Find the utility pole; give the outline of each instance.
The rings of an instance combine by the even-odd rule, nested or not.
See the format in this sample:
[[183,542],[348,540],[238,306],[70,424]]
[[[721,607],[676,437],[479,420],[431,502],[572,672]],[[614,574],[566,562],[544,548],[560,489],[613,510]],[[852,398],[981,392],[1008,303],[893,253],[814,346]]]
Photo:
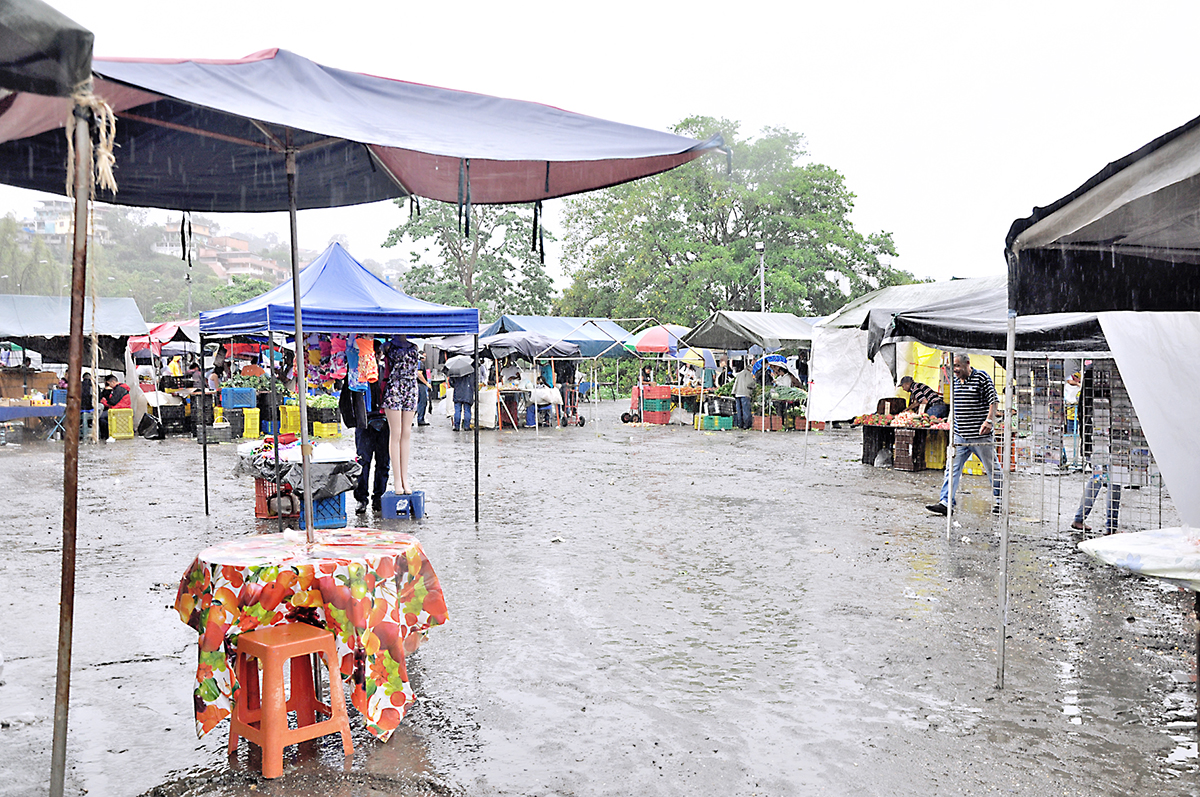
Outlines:
[[765,247],[763,241],[759,241],[754,244],[754,249],[758,252],[760,260],[760,310],[765,313]]

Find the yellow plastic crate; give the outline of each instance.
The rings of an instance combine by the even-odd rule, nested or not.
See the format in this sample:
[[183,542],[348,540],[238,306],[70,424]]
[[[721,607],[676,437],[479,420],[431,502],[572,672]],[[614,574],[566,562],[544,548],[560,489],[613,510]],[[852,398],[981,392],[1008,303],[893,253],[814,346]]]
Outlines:
[[313,422],[313,436],[319,438],[337,438],[341,437],[341,428],[339,423],[335,423]]
[[[946,464],[947,432],[941,431],[931,431],[927,432],[925,448],[925,465],[927,469],[938,470],[943,470]],[[972,461],[977,467],[981,467],[976,457]]]
[[134,414],[132,408],[116,408],[108,410],[108,426],[110,439],[132,439],[134,435]]
[[260,417],[260,410],[257,408],[248,408],[243,410],[243,417],[244,421],[243,432],[243,438],[256,438],[261,436]]
[[281,434],[300,434],[300,409],[298,405],[286,405],[279,408],[281,421]]

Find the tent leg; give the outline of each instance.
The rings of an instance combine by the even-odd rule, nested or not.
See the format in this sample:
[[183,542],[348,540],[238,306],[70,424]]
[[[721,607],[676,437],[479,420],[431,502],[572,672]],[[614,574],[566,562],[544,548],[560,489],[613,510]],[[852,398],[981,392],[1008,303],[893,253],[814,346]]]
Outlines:
[[296,386],[299,408],[302,475],[304,489],[302,498],[306,520],[306,541],[311,544],[315,541],[315,516],[313,511],[312,492],[310,488],[310,445],[307,429],[307,385],[298,258],[298,238],[296,192],[296,171],[295,150],[292,145],[292,131],[287,132],[286,168],[288,192],[288,205],[291,251],[291,263],[294,312],[294,339]]
[[[479,388],[478,383],[472,397],[474,425],[473,433],[474,441],[474,505],[475,523],[478,524],[480,519],[479,504],[479,429],[480,425],[478,400]],[[472,366],[478,374],[479,341],[479,336],[477,331],[473,337],[474,354]]]
[[72,648],[76,563],[79,428],[81,421],[81,382],[84,298],[87,254],[87,210],[91,189],[91,137],[87,110],[76,104],[75,136],[74,191],[75,205],[67,404],[63,470],[62,551],[60,607],[51,767],[49,790],[50,797],[62,797],[64,790]]
[[[207,447],[207,431],[204,427],[204,411],[206,399],[207,380],[204,376],[204,348],[205,342],[202,333],[199,338],[200,351],[201,389],[201,398],[199,414],[200,429],[196,432],[202,439],[203,482],[204,490],[205,515],[209,516],[210,512]],[[193,425],[197,421],[193,416]]]
[[1007,593],[1010,487],[1009,478],[1011,464],[1012,419],[1013,375],[1014,371],[1016,312],[1011,309],[1008,314],[1005,395],[1003,410],[1004,432],[1002,440],[1004,451],[1001,479],[1002,498],[1001,503],[1001,519],[1000,566],[997,586],[998,594],[998,640],[997,689],[1004,689],[1005,667],[1005,644],[1007,628]]

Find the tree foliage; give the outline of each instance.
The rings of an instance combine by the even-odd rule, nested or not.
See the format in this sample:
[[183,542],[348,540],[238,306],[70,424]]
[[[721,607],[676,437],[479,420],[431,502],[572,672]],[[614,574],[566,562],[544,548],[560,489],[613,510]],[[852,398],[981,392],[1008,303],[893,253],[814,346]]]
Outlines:
[[[537,254],[531,251],[533,228],[531,210],[512,206],[496,205],[473,206],[468,237],[460,227],[457,207],[451,204],[431,202],[405,223],[390,231],[384,246],[408,245],[413,266],[404,276],[404,289],[413,296],[442,304],[477,307],[486,318],[502,314],[544,314],[550,309],[553,285]],[[548,232],[543,232],[547,240],[553,240]],[[403,207],[403,200],[397,200],[397,205]]]
[[849,220],[854,198],[838,171],[806,160],[802,136],[783,128],[767,128],[754,140],[738,140],[736,122],[695,116],[678,124],[677,132],[704,140],[719,130],[733,150],[728,174],[726,159],[709,156],[657,176],[567,200],[565,214],[564,270],[573,281],[555,307],[560,314],[617,317],[646,317],[692,325],[716,310],[760,310],[758,240],[764,243],[767,309],[805,316],[830,314],[853,298],[880,287],[914,281],[912,276],[887,264],[896,254],[890,233],[860,234]]

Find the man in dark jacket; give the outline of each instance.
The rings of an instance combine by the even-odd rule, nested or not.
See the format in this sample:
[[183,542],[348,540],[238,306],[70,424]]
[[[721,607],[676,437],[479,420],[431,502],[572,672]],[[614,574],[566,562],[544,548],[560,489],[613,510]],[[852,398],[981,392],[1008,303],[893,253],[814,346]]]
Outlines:
[[108,438],[108,413],[110,409],[127,408],[132,407],[130,392],[128,386],[120,382],[115,375],[109,374],[105,379],[106,388],[100,392],[100,402],[99,431],[101,440]]
[[[382,496],[387,489],[390,459],[389,450],[389,428],[384,411],[381,381],[368,383],[368,392],[350,390],[346,379],[342,381],[339,407],[345,426],[355,428],[356,452],[362,469],[353,492],[357,502],[356,514],[365,514],[369,496],[374,509],[380,510]],[[375,467],[373,483],[368,480],[373,460]]]

